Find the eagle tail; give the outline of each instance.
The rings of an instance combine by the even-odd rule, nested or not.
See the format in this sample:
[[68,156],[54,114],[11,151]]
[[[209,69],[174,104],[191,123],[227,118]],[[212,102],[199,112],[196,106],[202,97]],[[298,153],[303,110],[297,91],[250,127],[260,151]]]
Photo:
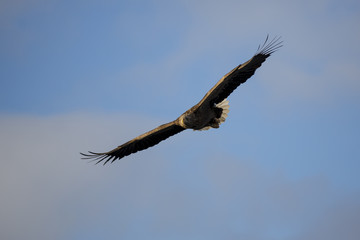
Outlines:
[[[218,125],[222,124],[226,119],[228,117],[229,109],[229,101],[226,99],[223,100],[223,101],[217,104],[215,104],[215,107],[223,109],[222,110],[222,112],[220,118],[216,119],[218,120]],[[214,127],[208,126],[205,127],[198,130],[202,131],[203,130],[207,130]]]
[[223,100],[223,101],[217,104],[216,103],[216,107],[217,107],[222,109],[222,113],[220,119],[219,117],[220,123],[220,124],[224,122],[225,122],[226,118],[228,117],[229,109],[229,101],[226,99]]

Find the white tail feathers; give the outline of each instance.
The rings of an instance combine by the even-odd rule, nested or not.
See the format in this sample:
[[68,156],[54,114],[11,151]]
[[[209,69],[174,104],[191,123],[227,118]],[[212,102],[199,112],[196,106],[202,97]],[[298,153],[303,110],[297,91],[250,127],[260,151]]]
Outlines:
[[[220,118],[217,119],[219,125],[223,123],[226,119],[228,115],[229,111],[229,101],[226,99],[222,100],[224,101],[214,105],[218,108],[222,108],[222,113],[220,117]],[[209,126],[203,127],[205,128],[200,129],[201,132],[203,130],[207,130],[213,127]]]
[[223,110],[221,116],[219,120],[220,120],[220,123],[218,124],[224,123],[228,115],[229,111],[229,101],[226,99],[223,100],[223,101],[217,104],[216,103],[216,107],[224,109]]

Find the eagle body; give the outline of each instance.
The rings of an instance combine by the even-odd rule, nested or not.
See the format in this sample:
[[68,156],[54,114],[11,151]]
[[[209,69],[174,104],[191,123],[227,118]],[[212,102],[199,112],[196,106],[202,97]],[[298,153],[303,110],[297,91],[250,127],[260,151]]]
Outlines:
[[177,120],[179,125],[186,129],[201,130],[208,127],[217,128],[219,127],[220,121],[223,111],[223,109],[214,105],[211,106],[207,104],[205,105],[201,105],[197,104],[181,115]]
[[122,158],[136,152],[149,148],[170,137],[186,129],[201,130],[207,130],[211,128],[218,128],[225,120],[229,111],[229,106],[227,98],[239,85],[247,81],[270,55],[282,46],[282,42],[279,37],[269,40],[268,35],[263,44],[259,46],[257,51],[251,59],[244,63],[237,66],[219,80],[205,95],[200,102],[179,116],[176,120],[162,125],[131,140],[117,147],[110,151],[101,153],[90,152],[86,154],[81,153],[84,159],[93,159],[98,163],[102,162],[105,164]]

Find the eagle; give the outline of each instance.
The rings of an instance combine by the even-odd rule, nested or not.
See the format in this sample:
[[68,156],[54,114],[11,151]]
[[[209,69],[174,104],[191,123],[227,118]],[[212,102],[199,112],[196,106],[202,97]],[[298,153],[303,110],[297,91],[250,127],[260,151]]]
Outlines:
[[199,103],[192,107],[173,121],[162,125],[131,140],[107,152],[99,153],[89,151],[87,154],[81,153],[83,159],[89,159],[97,162],[96,164],[103,162],[104,165],[108,163],[153,146],[166,139],[187,129],[200,130],[207,130],[211,128],[218,128],[225,120],[229,111],[229,106],[227,98],[239,85],[247,81],[270,55],[283,46],[282,44],[281,37],[276,37],[270,40],[268,34],[264,43],[259,45],[256,52],[252,58],[246,62],[237,66],[219,80],[204,96]]

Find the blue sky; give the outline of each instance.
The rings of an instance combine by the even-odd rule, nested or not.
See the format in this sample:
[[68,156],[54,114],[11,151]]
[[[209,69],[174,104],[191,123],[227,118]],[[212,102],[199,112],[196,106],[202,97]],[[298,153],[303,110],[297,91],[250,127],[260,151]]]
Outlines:
[[[6,0],[0,2],[0,149],[1,153],[0,184],[0,239],[223,239],[359,239],[360,205],[360,138],[360,69],[360,28],[360,4],[356,1],[189,1],[106,1]],[[242,85],[229,97],[230,111],[228,119],[219,129],[202,132],[186,131],[156,146],[104,167],[81,161],[79,152],[108,150],[152,128],[174,119],[201,99],[220,78],[235,66],[251,58],[268,33],[272,36],[281,35],[285,46],[270,57],[249,81]]]

